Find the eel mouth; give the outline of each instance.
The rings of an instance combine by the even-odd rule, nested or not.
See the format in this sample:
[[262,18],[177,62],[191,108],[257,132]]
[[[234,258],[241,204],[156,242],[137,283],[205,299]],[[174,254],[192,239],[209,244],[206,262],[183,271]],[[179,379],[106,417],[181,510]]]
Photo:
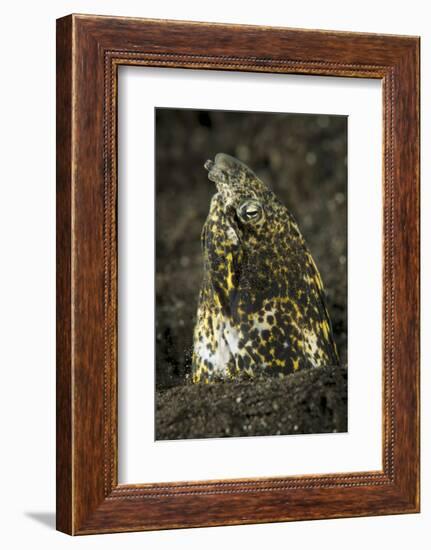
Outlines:
[[236,158],[224,153],[218,153],[215,157],[215,161],[207,160],[204,165],[205,169],[209,172],[208,176],[211,181],[216,181],[216,178],[229,180],[229,176],[241,172],[245,172],[249,174],[253,174],[249,167]]
[[213,182],[217,184],[222,181],[227,183],[228,179],[228,174],[223,170],[214,162],[211,160],[207,160],[204,165],[205,168],[208,172],[208,179]]
[[223,200],[226,215],[232,207],[239,208],[245,199],[257,199],[256,185],[261,184],[260,181],[251,169],[241,161],[236,158],[224,153],[218,153],[214,160],[207,160],[204,165],[205,168],[208,172],[208,179],[215,183],[218,192]]
[[251,170],[243,163],[237,159],[225,153],[218,153],[215,157],[215,161],[207,160],[204,165],[205,168],[208,172],[208,179],[216,184],[217,190],[223,198],[226,206],[232,203],[235,190],[235,180],[242,181],[246,174],[252,174]]

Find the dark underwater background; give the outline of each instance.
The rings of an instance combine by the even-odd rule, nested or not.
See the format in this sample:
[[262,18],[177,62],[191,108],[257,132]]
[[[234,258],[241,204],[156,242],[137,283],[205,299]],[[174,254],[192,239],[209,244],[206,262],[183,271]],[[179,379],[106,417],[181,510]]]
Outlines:
[[[160,108],[156,110],[156,355],[156,439],[169,439],[242,435],[332,432],[347,430],[347,372],[345,368],[324,369],[319,373],[294,374],[289,381],[270,380],[259,382],[229,382],[208,386],[193,386],[189,380],[194,325],[202,270],[200,235],[216,187],[207,178],[204,162],[220,152],[228,153],[248,164],[273,190],[295,217],[321,274],[326,290],[328,307],[342,366],[347,364],[347,117],[323,114],[304,114],[193,110]],[[256,407],[257,395],[263,408]]]

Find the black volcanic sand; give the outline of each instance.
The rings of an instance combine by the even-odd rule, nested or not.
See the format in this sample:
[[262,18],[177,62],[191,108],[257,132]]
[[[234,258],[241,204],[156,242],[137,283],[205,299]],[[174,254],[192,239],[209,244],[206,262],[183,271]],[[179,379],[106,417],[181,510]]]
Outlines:
[[157,109],[156,121],[156,432],[159,439],[286,433],[310,433],[343,431],[346,425],[346,370],[318,369],[292,375],[284,379],[217,383],[212,385],[193,385],[189,382],[194,328],[198,294],[202,277],[201,232],[215,189],[202,165],[220,151],[228,153],[247,163],[273,190],[294,215],[321,273],[327,295],[327,304],[342,365],[347,361],[347,118],[338,116],[279,114]]
[[283,379],[270,378],[253,381],[215,383],[210,385],[187,385],[157,392],[156,399],[156,439],[163,440],[235,436],[330,433],[347,431],[347,369],[340,367],[326,367],[301,372],[287,376]]

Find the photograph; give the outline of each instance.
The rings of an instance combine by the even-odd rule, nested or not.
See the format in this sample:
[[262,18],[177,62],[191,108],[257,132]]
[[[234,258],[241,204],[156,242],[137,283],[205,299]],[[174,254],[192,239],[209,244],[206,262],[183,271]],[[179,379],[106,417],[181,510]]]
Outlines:
[[2,368],[1,539],[4,550],[143,550],[259,550],[286,546],[303,550],[367,550],[382,545],[392,550],[430,548],[431,502],[431,367],[431,239],[431,167],[425,152],[431,149],[431,26],[427,1],[340,2],[218,1],[57,0],[53,2],[6,2],[2,5],[3,79],[0,91],[2,142],[1,258]]
[[348,431],[347,403],[347,178],[347,115],[231,111],[155,107],[156,305],[155,309],[156,373],[155,436],[159,440],[330,433]]

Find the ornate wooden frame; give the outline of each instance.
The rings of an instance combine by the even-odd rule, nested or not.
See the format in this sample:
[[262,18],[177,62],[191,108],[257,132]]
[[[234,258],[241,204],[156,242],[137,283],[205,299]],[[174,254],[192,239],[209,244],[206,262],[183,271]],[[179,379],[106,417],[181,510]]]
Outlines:
[[[419,512],[419,37],[300,30],[279,28],[73,15],[57,21],[57,529],[70,534],[79,534],[388,514]],[[132,485],[117,484],[117,402],[116,311],[117,307],[116,202],[116,114],[117,66],[125,64],[132,65],[323,75],[381,79],[383,84],[384,122],[384,191],[383,340],[383,471],[268,478]]]

